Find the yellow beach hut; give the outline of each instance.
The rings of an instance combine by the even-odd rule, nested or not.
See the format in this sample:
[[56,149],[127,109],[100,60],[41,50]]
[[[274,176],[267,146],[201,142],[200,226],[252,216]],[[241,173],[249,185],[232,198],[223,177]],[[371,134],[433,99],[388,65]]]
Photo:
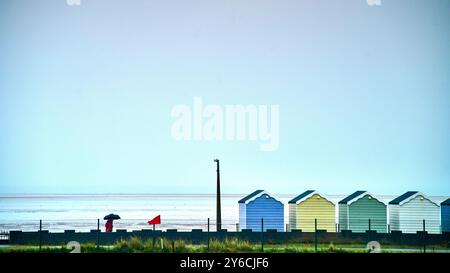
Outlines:
[[328,232],[335,232],[335,204],[330,201],[314,190],[308,190],[294,198],[288,202],[289,208],[289,229],[298,229],[307,232],[311,232],[315,230],[316,219],[317,221],[317,229],[321,230],[325,230]]

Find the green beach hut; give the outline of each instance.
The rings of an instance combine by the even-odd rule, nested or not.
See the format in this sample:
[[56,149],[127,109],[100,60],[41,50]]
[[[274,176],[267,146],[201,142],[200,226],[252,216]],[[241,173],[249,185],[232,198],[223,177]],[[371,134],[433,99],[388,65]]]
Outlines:
[[317,219],[317,229],[321,230],[325,230],[328,232],[335,232],[335,205],[319,193],[313,190],[308,190],[299,195],[288,202],[289,206],[289,229],[299,229],[306,232],[313,232],[315,229],[316,221]]
[[387,205],[377,199],[371,194],[365,191],[357,191],[338,202],[339,216],[339,222],[340,230],[350,230],[354,232],[364,232],[368,230],[371,230],[383,233],[387,232]]

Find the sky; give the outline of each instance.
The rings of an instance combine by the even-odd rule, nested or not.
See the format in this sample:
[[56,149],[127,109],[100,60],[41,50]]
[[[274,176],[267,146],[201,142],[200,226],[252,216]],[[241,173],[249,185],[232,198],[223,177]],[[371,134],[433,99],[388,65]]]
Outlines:
[[[430,195],[450,195],[450,0],[382,0],[380,6],[370,6],[363,0],[191,0],[81,0],[79,7],[68,5],[65,0],[1,0],[0,5],[0,194],[85,193],[215,193],[215,158],[220,158],[222,193],[249,193],[257,189],[264,189],[272,193],[298,194],[311,188],[327,194],[349,194],[356,190],[366,190],[375,194],[400,194],[409,190],[418,190]],[[260,151],[258,141],[176,141],[170,133],[174,120],[170,111],[177,105],[193,105],[194,97],[201,97],[204,104],[224,105],[279,105],[279,148],[274,151]]]

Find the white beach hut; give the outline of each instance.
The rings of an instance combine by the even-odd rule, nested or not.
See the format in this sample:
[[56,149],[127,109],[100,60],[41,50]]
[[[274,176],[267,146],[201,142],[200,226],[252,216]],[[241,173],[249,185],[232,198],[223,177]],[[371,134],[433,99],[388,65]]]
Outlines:
[[440,233],[440,209],[439,205],[429,199],[423,194],[417,191],[409,191],[389,202],[389,222],[391,231],[401,231],[405,233],[414,233],[425,230],[429,233]]

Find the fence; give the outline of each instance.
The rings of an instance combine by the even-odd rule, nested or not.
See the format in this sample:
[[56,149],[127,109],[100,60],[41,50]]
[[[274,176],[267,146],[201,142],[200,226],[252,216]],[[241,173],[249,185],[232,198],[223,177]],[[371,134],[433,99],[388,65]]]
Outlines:
[[[279,232],[288,232],[296,230],[300,230],[304,232],[314,232],[315,229],[321,230],[325,230],[329,233],[338,232],[349,230],[356,232],[376,231],[378,233],[390,233],[394,231],[401,231],[404,233],[413,233],[425,231],[431,234],[442,234],[440,223],[437,221],[422,219],[412,219],[404,220],[399,224],[392,225],[385,220],[366,218],[368,219],[351,219],[349,225],[343,225],[339,223],[332,223],[318,219],[299,220],[293,229],[289,223],[279,223],[270,219],[264,219],[264,231],[271,229],[275,229]],[[43,225],[42,229],[52,232],[62,232],[65,230],[74,230],[78,232],[87,232],[93,229],[104,230],[106,221],[99,219],[60,219],[58,220],[44,220],[41,224],[40,220],[31,220],[20,222],[14,225],[3,224],[0,220],[0,229],[5,230],[10,230],[35,231],[41,229],[40,225]],[[161,225],[157,225],[157,229],[163,231],[175,229],[179,231],[190,231],[194,229],[208,230],[208,219],[163,219]],[[151,229],[153,227],[147,224],[148,219],[121,219],[114,221],[114,229],[140,230]],[[261,227],[261,220],[252,221],[252,226],[247,225],[230,220],[222,220],[221,227],[229,231],[239,231],[251,229],[254,231],[260,231]],[[212,219],[209,224],[209,231],[216,231],[216,224]]]
[[[164,238],[171,241],[182,240],[198,244],[209,245],[210,240],[223,240],[227,238],[234,238],[260,244],[263,252],[266,244],[304,243],[313,245],[316,252],[319,244],[364,244],[374,240],[384,244],[390,244],[414,246],[424,252],[429,245],[446,245],[450,249],[450,233],[445,232],[437,234],[430,233],[426,231],[427,226],[426,221],[422,221],[423,230],[412,233],[404,233],[400,231],[380,232],[372,229],[372,220],[367,221],[368,229],[363,232],[355,232],[351,230],[341,230],[330,232],[318,228],[321,221],[314,219],[314,230],[306,232],[298,229],[289,229],[288,224],[283,232],[275,229],[266,229],[266,219],[261,219],[259,228],[255,230],[245,229],[240,229],[238,224],[231,225],[234,229],[227,229],[217,230],[213,221],[207,219],[200,226],[205,228],[196,228],[186,231],[170,228],[153,230],[152,228],[137,230],[117,229],[113,232],[107,233],[102,231],[101,220],[96,220],[95,227],[88,232],[77,232],[73,230],[65,230],[61,232],[50,232],[44,228],[51,226],[44,221],[39,221],[39,231],[10,231],[8,238],[11,244],[22,244],[49,245],[60,245],[72,241],[77,241],[81,243],[93,243],[97,245],[110,245],[120,240],[135,237],[146,239]],[[224,226],[230,226],[229,222]]]
[[9,231],[0,231],[0,244],[5,244],[9,242]]
[[[271,219],[264,219],[264,223],[263,227],[264,231],[276,229],[279,232],[288,232],[299,230],[306,232],[314,232],[316,229],[325,231],[329,233],[338,232],[349,230],[356,232],[376,231],[378,233],[390,233],[396,231],[400,231],[404,233],[413,233],[425,231],[432,234],[442,234],[440,223],[437,221],[421,219],[413,219],[405,220],[400,224],[397,223],[392,225],[385,220],[367,218],[367,219],[351,219],[348,224],[332,223],[318,219],[314,219],[300,220],[296,223],[296,227],[292,228],[289,223],[280,223]],[[5,237],[9,230],[17,230],[17,226],[21,231],[35,231],[41,229],[47,230],[51,232],[62,232],[65,230],[74,230],[78,232],[95,230],[105,230],[105,220],[97,219],[64,219],[60,220],[33,220],[11,226],[0,223]],[[217,231],[216,223],[207,219],[164,219],[161,225],[157,225],[157,229],[163,231],[171,230],[175,229],[179,231],[190,231],[194,229]],[[147,223],[148,219],[121,219],[114,221],[114,229],[141,230],[153,228]],[[237,222],[228,220],[221,222],[221,229],[237,232],[244,230],[261,231],[261,219],[257,220],[253,219],[251,224],[243,225]]]

